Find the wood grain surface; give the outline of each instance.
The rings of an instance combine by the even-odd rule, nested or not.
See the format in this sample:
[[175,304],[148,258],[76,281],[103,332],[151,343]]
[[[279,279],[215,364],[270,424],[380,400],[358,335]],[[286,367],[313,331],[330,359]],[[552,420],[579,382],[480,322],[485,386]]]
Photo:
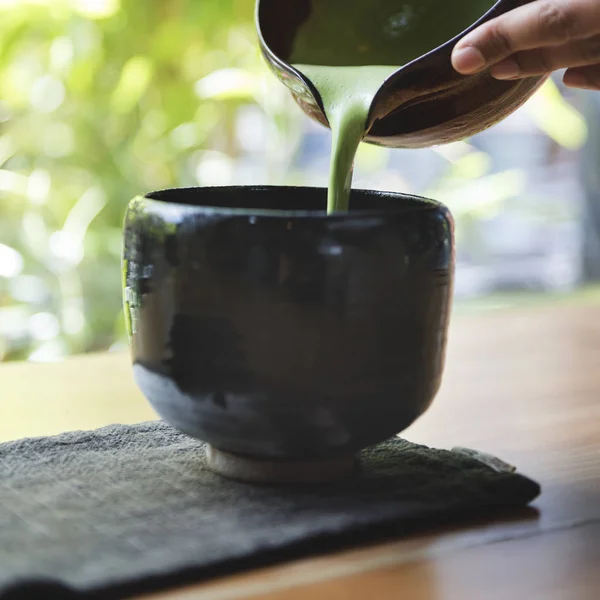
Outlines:
[[[150,596],[155,600],[220,600],[255,598],[267,600],[397,598],[432,600],[506,599],[593,600],[600,598],[600,306],[561,306],[456,318],[452,326],[444,386],[430,411],[402,435],[413,441],[440,447],[466,446],[496,454],[542,484],[543,492],[532,510],[491,522],[476,521],[393,542],[300,561]],[[128,357],[122,353],[73,358],[61,364],[9,364],[0,366],[0,440],[94,428],[111,423],[132,423],[156,418],[132,381]]]

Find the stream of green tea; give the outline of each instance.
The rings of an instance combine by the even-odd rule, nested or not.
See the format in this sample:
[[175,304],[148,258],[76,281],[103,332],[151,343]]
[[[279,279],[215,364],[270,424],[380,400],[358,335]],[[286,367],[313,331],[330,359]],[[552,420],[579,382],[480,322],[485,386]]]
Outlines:
[[354,161],[360,142],[364,139],[367,120],[371,105],[377,92],[386,78],[398,69],[398,67],[382,66],[332,67],[313,65],[298,65],[293,66],[306,75],[320,93],[332,133],[332,145],[328,192],[328,213],[348,210],[352,183]]
[[367,133],[368,119],[373,100],[386,79],[401,67],[448,41],[466,29],[495,4],[495,0],[373,0],[367,2],[348,0],[314,0],[310,16],[301,26],[294,42],[290,63],[313,83],[320,95],[332,134],[332,144],[327,207],[328,213],[348,210],[349,206],[355,156],[361,142]]

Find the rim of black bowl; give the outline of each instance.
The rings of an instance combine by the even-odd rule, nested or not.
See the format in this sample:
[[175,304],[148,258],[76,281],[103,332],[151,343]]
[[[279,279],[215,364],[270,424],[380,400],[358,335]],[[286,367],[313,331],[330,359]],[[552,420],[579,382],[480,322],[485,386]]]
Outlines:
[[322,187],[276,186],[212,186],[205,187],[171,188],[150,192],[134,200],[142,199],[163,209],[170,207],[179,214],[204,213],[237,216],[302,217],[336,219],[344,219],[374,215],[383,215],[398,214],[426,210],[448,210],[446,206],[440,202],[415,195],[373,190],[353,189],[350,201],[350,211],[327,214],[327,189]]

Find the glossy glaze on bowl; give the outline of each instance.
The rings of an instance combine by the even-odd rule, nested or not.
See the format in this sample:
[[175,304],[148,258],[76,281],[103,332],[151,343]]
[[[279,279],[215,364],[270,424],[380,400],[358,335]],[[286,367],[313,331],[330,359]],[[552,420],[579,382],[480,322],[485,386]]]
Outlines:
[[[487,129],[513,113],[546,81],[546,75],[510,81],[496,80],[487,72],[469,76],[459,75],[451,66],[451,52],[458,40],[475,27],[533,0],[500,0],[484,16],[455,38],[401,68],[386,81],[374,99],[370,112],[365,141],[389,147],[419,148],[458,141]],[[310,117],[328,127],[320,95],[309,79],[289,64],[289,58],[299,27],[309,17],[313,0],[259,0],[257,4],[256,21],[262,53],[272,71],[290,90],[297,103]],[[393,54],[386,63],[396,65]]]
[[224,452],[264,459],[315,460],[349,456],[404,429],[428,408],[439,387],[443,370],[454,270],[453,222],[446,208],[436,203],[403,195],[353,191],[350,214],[325,215],[326,191],[320,188],[259,188],[204,188],[162,191],[132,201],[126,216],[123,266],[125,303],[131,335],[131,349],[137,383],[160,415],[172,425]]

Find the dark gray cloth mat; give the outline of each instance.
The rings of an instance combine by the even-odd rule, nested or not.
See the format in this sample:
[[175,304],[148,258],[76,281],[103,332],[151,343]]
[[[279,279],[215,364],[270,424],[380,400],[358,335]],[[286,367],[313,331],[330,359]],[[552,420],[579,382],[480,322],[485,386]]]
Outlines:
[[130,426],[112,426],[91,432],[75,432],[48,438],[25,439],[0,445],[0,599],[73,597],[124,598],[134,594],[279,561],[400,534],[442,520],[528,504],[540,493],[538,484],[518,474],[497,471],[472,458],[453,452],[430,449],[397,438],[364,451],[357,476],[345,482],[314,487],[263,487],[228,481],[206,470],[204,445],[159,422]]

